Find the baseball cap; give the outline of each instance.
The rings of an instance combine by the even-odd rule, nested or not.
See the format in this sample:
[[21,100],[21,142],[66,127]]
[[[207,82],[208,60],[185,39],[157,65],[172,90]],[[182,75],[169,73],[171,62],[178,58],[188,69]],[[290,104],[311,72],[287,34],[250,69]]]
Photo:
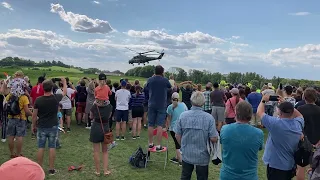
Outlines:
[[45,174],[43,170],[40,165],[24,157],[19,157],[12,159],[4,163],[0,166],[0,175],[1,179],[12,180],[22,180],[20,179],[27,180],[44,180],[45,178]]
[[102,74],[99,74],[99,80],[106,80],[107,78],[105,74],[104,73],[100,73]]
[[121,86],[124,87],[127,85],[127,82],[123,80],[122,82],[121,80]]
[[239,94],[239,89],[236,88],[232,88],[230,92],[231,93],[236,95]]

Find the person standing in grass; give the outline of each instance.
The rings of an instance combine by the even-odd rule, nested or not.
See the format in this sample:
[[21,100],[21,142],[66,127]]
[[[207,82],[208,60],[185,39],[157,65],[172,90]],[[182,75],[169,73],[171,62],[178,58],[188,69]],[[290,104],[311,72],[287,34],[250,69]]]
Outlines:
[[72,107],[72,93],[73,95],[76,91],[73,85],[70,82],[68,86],[69,86],[66,90],[66,92],[63,92],[64,88],[64,86],[62,82],[60,82],[59,85],[60,89],[57,89],[56,94],[65,94],[62,99],[60,103],[63,105],[62,113],[63,113],[64,122],[68,123],[67,124],[67,132],[71,132],[70,125],[71,125]]
[[174,163],[178,163],[181,167],[182,163],[182,159],[181,155],[180,150],[181,147],[176,138],[175,135],[174,129],[176,125],[176,122],[179,118],[182,113],[189,110],[188,109],[184,102],[179,102],[179,94],[175,92],[175,93],[172,94],[172,104],[168,106],[167,111],[168,116],[167,119],[167,126],[169,126],[169,130],[172,137],[174,141],[176,150],[176,156],[169,160]]
[[96,168],[95,175],[100,176],[100,152],[102,148],[103,158],[103,165],[104,175],[106,176],[110,174],[111,173],[108,169],[108,145],[104,143],[104,134],[108,132],[109,132],[109,119],[112,113],[112,106],[110,103],[106,105],[105,101],[97,99],[97,96],[95,102],[90,111],[90,116],[93,121],[90,132],[90,140],[93,144],[93,149],[95,168]]
[[120,128],[121,130],[121,136],[122,134],[121,140],[125,140],[126,126],[127,121],[128,123],[129,109],[129,103],[131,96],[130,91],[126,89],[127,83],[125,80],[121,81],[121,89],[117,91],[116,92],[115,96],[116,100],[116,138],[118,140],[120,140]]
[[132,119],[133,123],[132,128],[132,137],[135,141],[136,138],[140,138],[141,127],[141,123],[144,112],[144,108],[143,106],[144,100],[145,98],[143,93],[141,93],[141,87],[138,85],[135,86],[136,93],[131,96],[130,100],[130,104],[132,111]]
[[62,90],[62,94],[53,94],[53,87],[54,83],[50,80],[45,80],[43,83],[44,95],[36,99],[32,116],[32,129],[34,132],[37,128],[37,137],[38,151],[37,155],[38,163],[41,167],[43,164],[43,158],[47,139],[48,139],[49,157],[49,175],[55,175],[56,171],[54,167],[54,164],[56,156],[56,144],[58,136],[58,130],[59,124],[57,118],[59,103],[67,93],[67,86],[66,79],[61,78]]
[[248,102],[242,101],[237,104],[235,108],[236,110],[236,123],[226,125],[222,127],[220,137],[221,137],[220,142],[223,146],[222,153],[222,158],[223,163],[220,172],[220,180],[234,180],[238,179],[245,180],[258,180],[258,176],[257,172],[258,166],[258,152],[263,149],[264,137],[263,131],[259,129],[251,126],[249,123],[253,114],[252,107]]
[[[156,151],[162,151],[163,147],[161,146],[162,134],[166,119],[167,97],[168,88],[169,89],[171,89],[171,85],[168,79],[164,77],[164,68],[160,65],[159,65],[155,67],[155,75],[152,77],[148,79],[146,87],[147,87],[149,91],[148,112],[148,121],[149,125],[148,130],[149,145],[149,149],[154,149],[154,146]],[[157,145],[155,148],[153,141],[153,133],[155,128],[157,128]]]
[[196,168],[197,180],[208,180],[208,175],[209,171],[208,167],[210,160],[210,155],[208,151],[207,146],[209,140],[213,143],[217,142],[218,132],[217,132],[214,118],[209,114],[203,111],[202,107],[205,102],[205,98],[202,92],[197,91],[192,94],[191,99],[192,106],[191,110],[183,112],[180,116],[176,123],[174,130],[177,141],[181,146],[182,154],[182,169],[181,180],[190,180],[193,172],[194,168]]
[[87,92],[86,108],[85,111],[85,120],[87,124],[86,127],[86,129],[90,129],[91,127],[91,120],[89,116],[91,108],[92,107],[95,100],[95,96],[94,93],[95,89],[98,85],[94,79],[92,79],[89,83],[87,89],[86,88]]

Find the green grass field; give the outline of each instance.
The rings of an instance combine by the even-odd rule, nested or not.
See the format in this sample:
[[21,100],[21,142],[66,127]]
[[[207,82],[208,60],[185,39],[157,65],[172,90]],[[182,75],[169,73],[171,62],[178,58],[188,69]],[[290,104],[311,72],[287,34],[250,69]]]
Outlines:
[[[61,134],[60,142],[62,143],[62,149],[57,150],[56,169],[60,171],[55,175],[46,179],[78,180],[87,179],[89,180],[94,179],[127,180],[137,180],[148,179],[159,180],[163,179],[168,180],[176,180],[180,178],[181,171],[181,167],[178,166],[169,162],[168,163],[166,170],[163,170],[163,163],[157,163],[151,162],[146,169],[136,169],[131,167],[128,162],[129,158],[134,151],[140,146],[146,149],[147,145],[147,133],[144,129],[141,135],[141,139],[132,140],[129,132],[126,136],[127,140],[118,142],[118,146],[111,150],[109,156],[109,167],[112,172],[112,175],[105,177],[96,177],[94,174],[95,169],[94,167],[92,149],[92,145],[89,141],[89,133],[90,131],[81,126],[76,125],[74,116],[71,128],[72,132],[71,133]],[[37,146],[36,140],[32,140],[30,130],[28,130],[28,136],[24,139],[23,155],[31,159],[36,160]],[[47,71],[47,77],[69,77],[73,82],[77,82],[81,77],[86,76],[92,78],[97,77],[97,75],[93,75],[74,72],[69,72]],[[33,85],[36,84],[37,77],[41,75],[46,71],[43,70],[37,71],[26,69],[22,69],[25,75],[29,76]],[[0,152],[2,152],[0,159],[0,164],[10,159],[7,143],[0,143]],[[266,179],[266,169],[262,161],[263,150],[259,154],[259,164],[258,171],[259,179],[263,180]],[[211,163],[210,162],[209,179],[219,179],[219,171],[220,165],[216,166]],[[83,171],[75,172],[68,172],[68,167],[72,165],[84,165]],[[175,154],[173,139],[169,138],[169,158],[172,158]],[[158,153],[156,154],[152,154],[151,158],[154,160],[164,160],[164,154]],[[6,72],[11,75],[18,69],[0,68],[0,72]],[[48,168],[48,155],[45,154],[44,170],[47,172]],[[145,82],[145,78],[127,77],[122,78],[128,78],[131,82],[138,78],[143,83]],[[112,80],[112,82],[119,82],[120,77],[115,77],[109,76],[108,78]],[[192,179],[196,179],[194,174]]]

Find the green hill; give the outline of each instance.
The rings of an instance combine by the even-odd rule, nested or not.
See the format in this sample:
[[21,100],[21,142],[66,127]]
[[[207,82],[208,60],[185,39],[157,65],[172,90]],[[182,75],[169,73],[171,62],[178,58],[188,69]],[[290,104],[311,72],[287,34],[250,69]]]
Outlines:
[[25,70],[29,70],[32,69],[36,70],[39,69],[45,71],[58,71],[63,72],[78,73],[82,73],[84,72],[80,70],[75,68],[68,68],[56,66],[53,66],[49,67],[37,67],[33,68],[27,67],[21,69]]

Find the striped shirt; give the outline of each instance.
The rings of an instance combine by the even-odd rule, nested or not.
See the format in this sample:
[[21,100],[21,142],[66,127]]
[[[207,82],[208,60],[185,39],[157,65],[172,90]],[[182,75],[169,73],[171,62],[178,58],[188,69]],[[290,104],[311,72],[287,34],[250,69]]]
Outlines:
[[214,137],[218,137],[218,133],[216,129],[215,122],[214,118],[209,114],[203,111],[201,107],[197,107],[193,106],[190,111],[183,112],[180,117],[177,121],[174,130],[176,134],[181,136],[181,142],[182,160],[187,163],[195,165],[206,166],[210,163],[210,155],[207,148],[207,143],[209,139]]
[[145,101],[145,97],[143,93],[139,93],[141,94],[136,95],[138,94],[132,94],[130,101],[130,107],[143,107],[144,101]]
[[212,109],[211,100],[210,96],[211,92],[212,91],[206,91],[204,92],[203,92],[205,99],[205,104],[203,105],[203,109],[204,111],[208,111]]

